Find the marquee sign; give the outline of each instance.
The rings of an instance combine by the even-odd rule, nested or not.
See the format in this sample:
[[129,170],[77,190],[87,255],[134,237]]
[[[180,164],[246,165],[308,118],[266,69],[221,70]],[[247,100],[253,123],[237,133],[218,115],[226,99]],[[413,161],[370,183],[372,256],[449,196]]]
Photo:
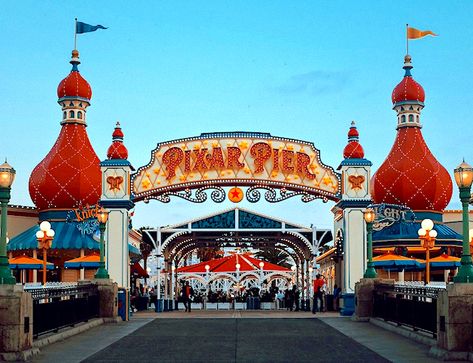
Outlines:
[[412,210],[408,207],[398,205],[390,204],[373,204],[368,207],[373,208],[376,214],[375,220],[373,224],[373,230],[379,231],[396,223],[404,222],[407,219],[414,219],[415,216]]
[[99,206],[95,205],[91,206],[87,205],[88,206],[76,208],[67,213],[66,220],[67,223],[74,223],[81,233],[83,235],[91,235],[95,234],[98,230],[99,223],[97,217],[99,210]]
[[267,201],[276,202],[299,194],[304,202],[318,199],[339,201],[340,195],[340,175],[320,161],[320,151],[311,143],[298,140],[276,137],[266,133],[231,132],[203,134],[198,137],[187,138],[158,144],[156,149],[152,151],[151,160],[146,166],[140,167],[132,177],[133,201],[156,199],[163,202],[169,202],[172,195],[196,202],[204,202],[207,198],[205,191],[212,190],[211,198],[218,203],[226,199],[225,186],[233,187],[238,186],[250,187],[246,190],[246,198],[251,202],[257,202],[261,196],[259,189],[265,189],[264,197]]

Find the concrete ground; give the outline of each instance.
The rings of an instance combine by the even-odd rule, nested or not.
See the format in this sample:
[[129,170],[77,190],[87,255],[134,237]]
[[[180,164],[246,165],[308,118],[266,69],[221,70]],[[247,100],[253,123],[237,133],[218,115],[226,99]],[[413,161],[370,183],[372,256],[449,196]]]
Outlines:
[[319,313],[315,315],[305,312],[267,311],[195,311],[188,313],[178,311],[157,314],[153,312],[136,313],[130,322],[103,325],[81,334],[43,348],[41,353],[33,362],[148,362],[152,361],[167,362],[305,362],[311,361],[336,362],[437,362],[427,356],[428,347],[368,323],[359,323],[333,313]]

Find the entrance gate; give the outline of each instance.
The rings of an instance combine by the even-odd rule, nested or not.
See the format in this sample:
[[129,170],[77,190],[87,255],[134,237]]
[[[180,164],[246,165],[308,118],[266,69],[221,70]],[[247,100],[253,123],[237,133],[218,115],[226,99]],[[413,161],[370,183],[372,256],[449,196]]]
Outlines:
[[[337,172],[333,168],[322,163],[319,150],[310,142],[274,136],[266,133],[240,132],[225,132],[221,133],[205,133],[198,136],[161,143],[152,151],[150,162],[132,174],[133,169],[128,160],[106,160],[102,162],[102,191],[101,204],[110,210],[109,223],[107,230],[107,268],[112,278],[121,286],[129,286],[128,247],[128,212],[136,202],[154,199],[168,204],[174,196],[199,204],[210,198],[216,202],[221,202],[228,198],[236,203],[245,198],[251,202],[258,202],[262,197],[269,202],[280,202],[298,195],[305,204],[319,198],[326,202],[330,200],[336,203],[332,210],[334,214],[334,229],[343,231],[343,258],[340,265],[340,284],[344,293],[352,293],[356,282],[362,277],[366,262],[366,240],[363,216],[363,211],[370,202],[369,185],[371,162],[365,159],[348,158],[342,161]],[[163,251],[158,248],[163,242],[158,234],[156,241],[159,257],[163,257]]]

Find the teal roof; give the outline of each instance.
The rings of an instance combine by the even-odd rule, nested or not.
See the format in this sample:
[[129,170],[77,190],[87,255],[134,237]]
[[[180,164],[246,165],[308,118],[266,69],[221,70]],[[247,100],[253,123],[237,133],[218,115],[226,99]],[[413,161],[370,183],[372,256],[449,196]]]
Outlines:
[[[93,234],[83,234],[77,227],[75,223],[57,222],[50,222],[55,234],[52,244],[51,249],[67,249],[78,250],[82,249],[89,250],[99,250],[99,242],[95,240]],[[7,251],[13,251],[35,249],[37,248],[38,242],[36,238],[36,232],[40,230],[37,225],[30,228],[11,239],[7,246]],[[140,256],[142,255],[139,249],[129,244],[129,253]]]

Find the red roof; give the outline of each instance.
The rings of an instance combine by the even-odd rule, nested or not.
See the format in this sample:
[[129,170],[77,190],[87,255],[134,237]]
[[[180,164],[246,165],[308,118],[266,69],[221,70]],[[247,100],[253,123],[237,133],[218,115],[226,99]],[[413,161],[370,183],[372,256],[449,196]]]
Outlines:
[[392,93],[392,103],[395,104],[399,102],[413,101],[422,102],[422,104],[425,100],[425,93],[423,87],[418,83],[414,80],[410,72],[412,68],[411,61],[411,57],[406,54],[404,62],[405,75],[401,82],[395,87]]
[[364,152],[363,148],[359,142],[359,133],[355,125],[355,122],[353,121],[349,130],[348,135],[348,143],[344,149],[343,153],[344,159],[360,159],[364,158]]
[[100,161],[91,144],[86,131],[85,125],[79,124],[63,124],[61,131],[54,145],[47,155],[32,171],[29,181],[29,192],[32,200],[39,210],[54,208],[72,209],[80,206],[93,205],[97,203],[100,197],[101,189],[101,180]]
[[429,149],[422,135],[420,128],[414,127],[398,128],[397,135],[393,146],[386,159],[373,176],[371,183],[371,193],[374,203],[384,203],[405,205],[414,210],[425,210],[442,211],[450,201],[452,194],[452,182],[448,171],[438,162]]
[[222,258],[202,262],[192,265],[178,268],[177,271],[181,273],[204,273],[207,271],[204,266],[208,265],[210,267],[209,272],[217,273],[230,272],[236,272],[236,263],[240,264],[239,272],[260,271],[260,262],[264,262],[263,271],[281,271],[290,272],[291,270],[278,265],[274,264],[251,257],[249,254],[233,254]]
[[115,129],[112,135],[113,140],[112,145],[108,148],[107,155],[107,159],[120,159],[124,160],[128,158],[128,151],[123,142],[124,135],[121,129],[119,121],[117,123]]

